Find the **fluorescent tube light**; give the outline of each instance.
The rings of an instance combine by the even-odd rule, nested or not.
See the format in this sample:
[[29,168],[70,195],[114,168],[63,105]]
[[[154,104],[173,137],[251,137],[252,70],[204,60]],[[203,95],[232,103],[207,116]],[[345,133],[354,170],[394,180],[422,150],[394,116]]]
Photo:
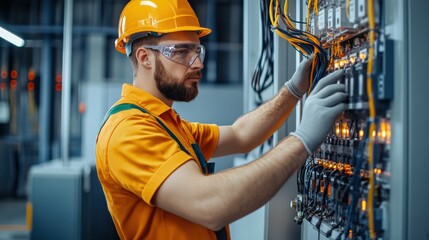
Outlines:
[[24,46],[25,41],[21,38],[5,29],[1,27],[0,28],[0,37],[13,44],[18,47],[20,47]]

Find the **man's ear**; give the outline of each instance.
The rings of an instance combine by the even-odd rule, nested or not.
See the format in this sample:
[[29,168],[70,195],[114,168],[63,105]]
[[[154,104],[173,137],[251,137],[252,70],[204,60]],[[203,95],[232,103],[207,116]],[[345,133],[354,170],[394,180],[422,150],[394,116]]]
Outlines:
[[138,64],[143,66],[150,69],[151,65],[150,50],[143,48],[138,48],[136,52],[136,57]]

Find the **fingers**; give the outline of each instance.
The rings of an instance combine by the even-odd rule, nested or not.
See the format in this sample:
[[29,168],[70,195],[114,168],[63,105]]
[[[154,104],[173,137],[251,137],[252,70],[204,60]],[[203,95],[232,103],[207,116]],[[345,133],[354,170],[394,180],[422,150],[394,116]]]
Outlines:
[[307,58],[304,58],[300,63],[298,67],[299,69],[303,69],[306,72],[310,71],[312,63],[314,56],[315,55],[311,55]]
[[320,105],[322,106],[331,108],[345,102],[347,95],[343,92],[337,92],[325,98],[320,100]]
[[332,110],[333,115],[334,113],[334,118],[336,117],[342,112],[346,109],[347,104],[345,103],[341,103],[331,108]]
[[312,94],[315,94],[325,87],[331,84],[334,84],[344,76],[344,70],[338,70],[326,76],[319,81],[316,86],[312,92]]
[[314,96],[320,99],[323,99],[337,92],[345,92],[345,85],[343,84],[332,84],[327,86],[321,90],[316,94],[314,94]]

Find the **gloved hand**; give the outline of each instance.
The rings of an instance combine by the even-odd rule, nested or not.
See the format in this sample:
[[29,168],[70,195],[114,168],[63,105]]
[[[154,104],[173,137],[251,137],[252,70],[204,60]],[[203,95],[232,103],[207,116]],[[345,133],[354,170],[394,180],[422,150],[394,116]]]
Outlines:
[[327,134],[331,128],[336,117],[340,113],[345,110],[346,104],[344,103],[346,99],[345,88],[345,84],[336,84],[336,82],[344,76],[344,70],[340,70],[326,76],[320,80],[305,102],[304,105],[302,118],[301,122],[296,131],[290,134],[299,138],[304,144],[306,149],[309,154],[316,150],[319,145],[325,140]]
[[295,96],[296,98],[301,99],[304,94],[308,91],[310,74],[312,62],[314,56],[310,56],[310,57],[305,59],[299,64],[297,69],[290,80],[289,80],[284,84],[291,94]]

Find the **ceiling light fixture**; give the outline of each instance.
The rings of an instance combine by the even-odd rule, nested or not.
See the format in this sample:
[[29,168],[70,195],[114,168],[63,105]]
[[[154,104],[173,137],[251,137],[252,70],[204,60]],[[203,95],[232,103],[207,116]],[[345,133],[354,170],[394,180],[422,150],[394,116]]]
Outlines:
[[24,40],[16,35],[5,29],[1,27],[0,28],[0,37],[13,44],[18,47],[20,47],[24,46],[25,42]]

